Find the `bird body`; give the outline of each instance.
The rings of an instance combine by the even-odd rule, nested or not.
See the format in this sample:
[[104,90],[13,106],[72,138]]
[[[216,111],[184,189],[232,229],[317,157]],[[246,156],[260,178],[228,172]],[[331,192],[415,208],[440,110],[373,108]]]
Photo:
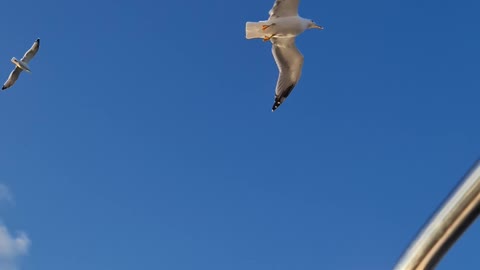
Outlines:
[[323,29],[323,27],[317,25],[311,20],[303,18],[298,15],[298,10],[299,0],[276,0],[272,8],[269,13],[270,16],[268,20],[264,21],[246,23],[246,39],[263,38],[263,41],[271,41],[272,45],[272,52],[279,71],[279,75],[275,92],[275,99],[271,111],[275,111],[285,100],[290,94],[300,79],[304,58],[295,45],[295,38],[308,29]]
[[30,68],[29,68],[28,64],[20,60],[17,60],[14,56],[11,60],[12,64],[13,63],[19,68],[25,71],[30,72],[31,72]]
[[[264,38],[265,35],[274,35],[278,38],[293,38],[299,35],[305,31],[308,27],[312,20],[302,18],[298,16],[290,16],[286,17],[272,18],[266,21],[253,22],[248,22],[246,31],[247,33],[247,39],[258,38]],[[264,26],[270,26],[267,28],[263,30]],[[249,32],[252,35],[248,35]]]

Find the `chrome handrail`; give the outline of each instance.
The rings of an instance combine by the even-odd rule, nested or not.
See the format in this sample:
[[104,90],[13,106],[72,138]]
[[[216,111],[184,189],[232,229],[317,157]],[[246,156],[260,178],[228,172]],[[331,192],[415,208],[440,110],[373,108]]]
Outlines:
[[480,213],[480,161],[478,161],[470,170],[435,214],[420,232],[416,238],[406,250],[393,270],[430,270],[435,268],[438,263],[451,247],[474,221]]

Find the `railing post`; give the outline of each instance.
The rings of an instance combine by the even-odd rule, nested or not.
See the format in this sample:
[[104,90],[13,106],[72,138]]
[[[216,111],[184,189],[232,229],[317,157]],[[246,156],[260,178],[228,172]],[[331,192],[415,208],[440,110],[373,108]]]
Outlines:
[[395,270],[433,270],[440,260],[463,233],[475,220],[480,213],[480,161],[478,161],[470,170],[435,214],[425,226],[401,257],[394,269]]

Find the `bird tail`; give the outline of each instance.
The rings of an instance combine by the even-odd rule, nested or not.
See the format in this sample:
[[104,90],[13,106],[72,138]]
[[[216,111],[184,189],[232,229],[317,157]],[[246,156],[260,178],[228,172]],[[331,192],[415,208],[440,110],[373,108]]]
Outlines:
[[246,39],[261,38],[265,37],[264,36],[264,33],[261,31],[263,23],[261,22],[247,22],[246,25]]

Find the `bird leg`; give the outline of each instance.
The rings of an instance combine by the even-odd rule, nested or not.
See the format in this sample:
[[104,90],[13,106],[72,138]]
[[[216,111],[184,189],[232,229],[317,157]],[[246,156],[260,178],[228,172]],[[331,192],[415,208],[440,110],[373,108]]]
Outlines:
[[265,36],[263,39],[264,42],[268,41],[276,35],[272,35],[270,36]]
[[264,31],[270,27],[275,25],[275,23],[273,23],[269,25],[262,25],[262,30]]

